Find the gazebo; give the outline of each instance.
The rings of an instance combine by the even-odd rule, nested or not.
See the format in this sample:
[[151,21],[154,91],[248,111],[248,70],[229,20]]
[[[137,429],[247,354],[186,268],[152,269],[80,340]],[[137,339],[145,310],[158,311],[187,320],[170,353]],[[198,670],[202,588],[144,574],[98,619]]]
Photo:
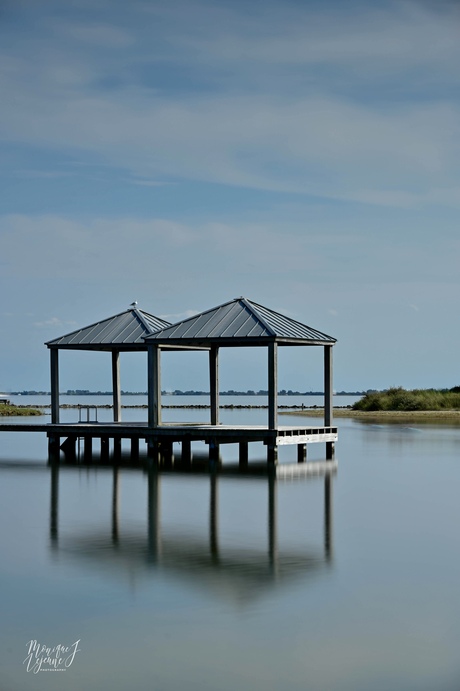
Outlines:
[[[324,428],[331,428],[333,416],[332,349],[336,339],[284,315],[267,308],[244,297],[239,297],[187,319],[161,329],[145,337],[148,350],[148,425],[151,430],[161,431],[161,350],[165,348],[205,348],[209,350],[209,361],[211,412],[211,426],[217,430],[219,425],[219,347],[265,347],[268,351],[268,429],[276,434],[271,435],[275,440],[278,427],[277,405],[278,387],[278,372],[277,359],[279,346],[321,346],[324,350]],[[332,455],[333,443],[330,436],[325,436],[328,457]],[[276,442],[272,455],[276,457]]]
[[143,310],[139,309],[134,305],[125,311],[74,331],[70,333],[46,343],[50,351],[51,393],[51,424],[59,424],[59,350],[108,351],[112,356],[113,414],[114,422],[121,422],[121,400],[119,356],[121,352],[147,351],[147,347],[143,337],[153,333],[159,329],[169,326],[170,323]]

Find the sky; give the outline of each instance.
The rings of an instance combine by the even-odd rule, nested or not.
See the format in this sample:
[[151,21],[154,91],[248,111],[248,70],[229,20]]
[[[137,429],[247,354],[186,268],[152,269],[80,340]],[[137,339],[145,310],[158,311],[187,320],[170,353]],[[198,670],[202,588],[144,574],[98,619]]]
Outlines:
[[[134,299],[142,309],[173,322],[242,295],[337,338],[334,354],[334,387],[338,390],[362,390],[400,385],[410,388],[459,386],[458,357],[460,325],[456,317],[459,301],[460,117],[460,5],[454,1],[230,0],[3,0],[0,6],[0,390],[49,389],[49,354],[44,342],[127,309]],[[99,353],[65,353],[61,359],[61,388],[110,389],[110,356]],[[288,348],[280,356],[280,389],[315,390],[323,386],[320,348]],[[266,352],[261,349],[224,352],[221,388],[266,389]],[[167,389],[208,388],[205,355],[166,355],[162,384]],[[122,388],[146,390],[146,358],[140,354],[122,356]]]

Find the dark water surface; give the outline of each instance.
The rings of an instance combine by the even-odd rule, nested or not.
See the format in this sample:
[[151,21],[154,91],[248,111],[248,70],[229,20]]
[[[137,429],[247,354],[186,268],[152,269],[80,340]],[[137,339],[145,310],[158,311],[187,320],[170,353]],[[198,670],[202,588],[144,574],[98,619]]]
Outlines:
[[[0,691],[58,690],[165,691],[296,690],[327,691],[460,690],[460,553],[458,542],[460,467],[460,431],[459,427],[368,425],[340,418],[337,475],[271,482],[267,477],[245,478],[150,474],[134,469],[64,467],[54,473],[46,464],[46,441],[41,435],[0,433]],[[78,650],[66,671],[27,671],[28,642],[33,639],[49,647],[78,643]],[[257,425],[265,411],[244,411],[244,421]],[[309,446],[309,458],[324,458],[324,445]],[[242,411],[225,411],[225,420],[241,424]],[[283,449],[283,460],[291,460],[292,449]],[[179,411],[182,420],[196,411]],[[225,460],[237,452],[228,447]],[[288,425],[300,418],[285,418]]]

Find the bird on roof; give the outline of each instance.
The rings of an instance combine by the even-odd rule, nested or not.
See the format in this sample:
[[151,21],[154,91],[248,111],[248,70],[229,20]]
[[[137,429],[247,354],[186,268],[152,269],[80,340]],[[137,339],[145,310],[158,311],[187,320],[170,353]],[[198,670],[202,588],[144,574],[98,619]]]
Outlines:
[[138,303],[139,302],[135,301],[131,303],[130,306],[131,309],[135,309],[137,306]]

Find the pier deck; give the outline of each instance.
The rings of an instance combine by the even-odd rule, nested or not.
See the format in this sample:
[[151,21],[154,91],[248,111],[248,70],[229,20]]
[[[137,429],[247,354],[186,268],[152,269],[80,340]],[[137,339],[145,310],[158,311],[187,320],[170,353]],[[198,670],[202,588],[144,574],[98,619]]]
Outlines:
[[251,425],[212,425],[204,423],[164,423],[160,427],[152,428],[146,423],[134,422],[130,423],[112,422],[107,423],[91,422],[89,423],[64,423],[52,424],[0,423],[0,431],[33,432],[44,432],[49,436],[91,436],[96,438],[102,436],[122,438],[131,438],[135,436],[141,439],[147,440],[151,438],[160,440],[179,441],[185,438],[197,441],[209,442],[212,438],[222,444],[255,441],[270,442],[279,445],[320,442],[337,441],[337,427],[310,426],[306,427],[294,426],[280,426],[275,429],[270,429],[265,426]]
[[131,422],[80,422],[78,423],[50,423],[46,424],[6,423],[0,424],[0,431],[21,432],[44,432],[48,436],[50,457],[58,460],[60,448],[69,456],[74,456],[77,443],[82,438],[85,446],[85,455],[89,457],[92,453],[93,440],[100,439],[101,455],[107,456],[109,449],[109,441],[112,440],[115,455],[120,453],[122,440],[130,440],[133,456],[138,456],[140,440],[146,441],[148,457],[155,460],[171,456],[173,452],[173,444],[181,444],[183,458],[191,457],[191,442],[203,442],[209,446],[210,459],[218,458],[219,446],[225,444],[239,444],[240,463],[247,463],[248,453],[248,443],[253,442],[262,442],[267,448],[267,461],[276,463],[278,446],[297,445],[299,462],[305,462],[307,443],[326,443],[327,456],[332,457],[334,444],[338,438],[337,427],[313,426],[281,426],[271,429],[266,426],[252,425],[218,425],[190,423],[165,423],[157,427],[151,427],[147,423]]

